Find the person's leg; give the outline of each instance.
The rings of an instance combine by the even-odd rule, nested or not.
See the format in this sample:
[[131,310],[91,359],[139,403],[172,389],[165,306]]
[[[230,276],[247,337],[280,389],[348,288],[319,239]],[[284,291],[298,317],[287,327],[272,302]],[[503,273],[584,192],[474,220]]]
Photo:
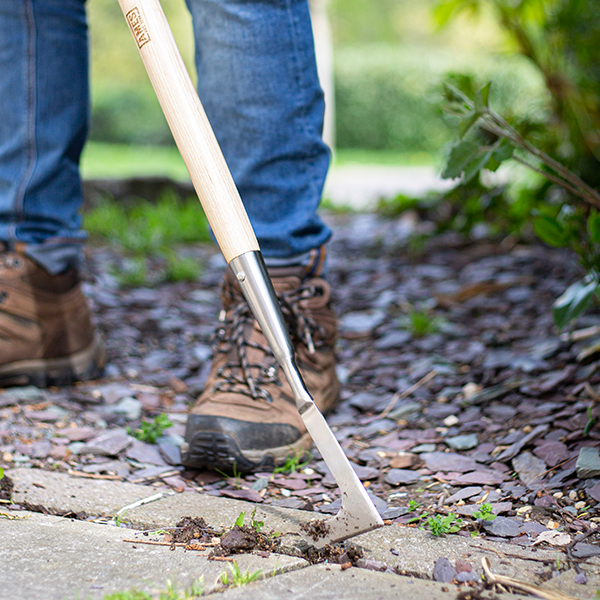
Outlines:
[[324,100],[317,74],[310,17],[306,0],[187,0],[194,20],[199,95],[244,202],[264,256],[268,259],[303,254],[323,244],[330,236],[330,231],[316,215],[329,163],[329,151],[322,139]]
[[2,0],[0,7],[0,386],[16,383],[51,384],[94,376],[104,360],[102,344],[94,333],[87,304],[79,286],[76,267],[85,235],[81,232],[79,210],[83,198],[78,169],[79,158],[86,134],[88,105],[87,60],[87,35],[84,0]]
[[[257,234],[295,346],[299,367],[319,409],[330,410],[337,401],[339,386],[335,373],[336,318],[329,305],[330,288],[321,277],[325,244],[331,233],[316,214],[329,162],[329,153],[321,137],[324,103],[317,76],[310,19],[306,0],[187,0],[194,19],[199,94]],[[246,303],[234,278],[228,272],[223,287],[223,317],[218,329],[213,366],[204,391],[188,418],[182,462],[189,467],[247,471],[279,463],[291,452],[304,452],[312,443],[296,408],[293,395]]]
[[4,0],[0,4],[0,240],[10,247],[24,247],[26,253],[55,275],[76,262],[85,236],[80,229],[81,220],[78,212],[82,202],[82,188],[78,170],[79,157],[85,140],[88,110],[87,45],[87,31],[84,0]]

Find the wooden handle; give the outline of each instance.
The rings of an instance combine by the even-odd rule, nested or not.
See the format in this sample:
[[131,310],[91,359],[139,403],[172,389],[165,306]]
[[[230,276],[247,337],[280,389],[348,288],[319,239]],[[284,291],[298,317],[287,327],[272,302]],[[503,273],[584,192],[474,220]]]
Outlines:
[[220,248],[227,262],[246,252],[259,250],[258,243],[238,192],[204,110],[182,59],[159,0],[118,0],[127,21],[154,89],[199,198]]

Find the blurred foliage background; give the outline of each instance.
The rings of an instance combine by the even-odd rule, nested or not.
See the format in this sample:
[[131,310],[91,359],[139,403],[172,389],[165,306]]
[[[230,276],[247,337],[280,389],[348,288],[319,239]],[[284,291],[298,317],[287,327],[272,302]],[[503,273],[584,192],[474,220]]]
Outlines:
[[[392,217],[406,210],[427,209],[440,229],[450,228],[471,236],[476,227],[490,235],[525,237],[535,234],[546,244],[569,248],[579,256],[583,275],[557,301],[554,318],[561,329],[586,310],[600,294],[600,194],[595,189],[600,183],[600,3],[596,0],[312,0],[327,3],[333,40],[336,160],[351,155],[352,162],[419,163],[444,167],[441,175],[458,181],[454,189],[440,197],[421,199],[397,197],[381,208]],[[92,125],[88,152],[93,175],[119,176],[119,165],[136,164],[136,174],[187,177],[116,0],[88,0],[92,55]],[[184,0],[161,0],[189,70],[194,75],[192,25]],[[515,177],[515,168],[529,171],[529,177]],[[508,166],[499,177],[493,173]]]
[[[546,94],[542,78],[526,59],[515,53],[510,41],[490,10],[481,10],[477,20],[461,14],[441,29],[436,21],[436,0],[423,0],[417,3],[406,0],[330,0],[328,7],[334,43],[336,106],[336,144],[339,149],[357,148],[375,151],[391,151],[401,154],[400,160],[407,162],[432,162],[452,136],[440,108],[441,82],[451,72],[467,73],[484,81],[492,77],[496,84],[496,99],[501,106],[510,103],[515,111],[523,115],[544,110]],[[172,140],[116,0],[88,0],[88,7],[91,38],[92,108],[92,125],[90,139],[94,142],[118,144],[171,145]],[[193,39],[191,21],[183,0],[163,0],[163,4],[190,72],[195,76],[193,64]],[[498,62],[499,54],[507,59]]]

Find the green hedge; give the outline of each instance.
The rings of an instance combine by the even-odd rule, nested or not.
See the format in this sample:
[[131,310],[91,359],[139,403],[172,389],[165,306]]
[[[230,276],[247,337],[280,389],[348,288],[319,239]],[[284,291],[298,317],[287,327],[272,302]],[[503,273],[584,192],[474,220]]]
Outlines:
[[105,85],[93,91],[92,102],[92,117],[90,135],[90,139],[94,141],[125,144],[162,145],[174,143],[166,121],[154,92],[149,84],[143,86]]
[[537,71],[522,58],[514,56],[499,57],[466,55],[460,56],[447,52],[424,49],[382,46],[339,49],[336,54],[335,82],[336,90],[336,145],[341,148],[365,148],[381,150],[397,150],[407,152],[438,152],[451,137],[450,129],[440,108],[441,84],[449,75],[461,73],[471,75],[483,84],[489,80],[493,81],[492,103],[502,112],[509,108],[520,116],[544,113],[547,100],[543,83]]
[[[336,114],[336,141],[337,147],[437,153],[452,136],[439,106],[441,83],[450,73],[464,73],[474,76],[483,83],[493,79],[492,103],[505,114],[508,107],[522,115],[542,110],[546,101],[543,84],[536,70],[520,57],[485,57],[469,55],[458,56],[449,52],[428,49],[372,45],[338,49],[335,58]],[[91,139],[104,142],[155,145],[172,144],[172,137],[150,85],[105,85],[94,90],[93,101]]]

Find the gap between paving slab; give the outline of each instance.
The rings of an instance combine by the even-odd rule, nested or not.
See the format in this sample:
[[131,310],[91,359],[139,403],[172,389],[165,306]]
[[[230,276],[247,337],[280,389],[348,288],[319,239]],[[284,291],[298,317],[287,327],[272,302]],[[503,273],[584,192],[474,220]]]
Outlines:
[[[337,600],[395,600],[409,598],[420,600],[455,600],[461,592],[467,592],[468,588],[418,579],[354,568],[342,571],[339,565],[316,565],[299,571],[291,572],[239,588],[227,590],[223,593],[207,595],[207,599],[236,600],[331,600],[332,596]],[[473,597],[479,600],[526,600],[523,595],[500,594],[490,591],[485,591]]]
[[[481,571],[481,557],[486,556],[490,559],[495,573],[540,584],[540,572],[549,573],[558,556],[564,562],[564,553],[558,550],[530,548],[454,535],[436,538],[426,531],[393,524],[350,540],[364,549],[365,558],[379,561],[389,566],[430,577],[437,558],[446,557],[453,563],[460,558],[471,563],[476,570]],[[123,507],[156,494],[156,488],[106,480],[82,480],[65,474],[31,469],[17,469],[8,473],[15,483],[14,501],[18,503],[25,500],[31,505],[43,506],[48,511],[63,514],[67,511],[77,513],[83,510],[89,515],[112,516]],[[183,516],[202,517],[214,528],[230,527],[242,510],[249,516],[256,507],[256,519],[265,521],[265,532],[298,533],[300,523],[323,517],[315,513],[256,504],[198,493],[184,493],[166,496],[143,506],[132,507],[121,517],[138,530],[174,526]],[[573,583],[574,572],[563,572],[557,578],[543,584],[547,587],[559,587],[561,591],[583,599],[595,597],[596,590],[600,588],[600,558],[592,558],[581,564],[588,578],[588,586]],[[282,541],[291,546],[298,538],[287,534]],[[543,558],[550,562],[539,562]]]
[[[124,543],[122,539],[133,537],[134,531],[104,525],[35,513],[19,512],[19,516],[28,518],[13,520],[0,519],[0,534],[3,540],[0,550],[0,600],[30,600],[34,599],[55,600],[98,600],[109,594],[134,588],[152,593],[165,589],[169,577],[181,590],[186,588],[203,576],[206,591],[215,590],[221,573],[227,570],[228,563],[211,561],[193,551],[186,551],[181,548],[171,551],[169,547]],[[276,573],[306,566],[306,560],[276,554],[265,558],[256,555],[237,555],[236,560],[242,572],[262,569],[262,578]]]

